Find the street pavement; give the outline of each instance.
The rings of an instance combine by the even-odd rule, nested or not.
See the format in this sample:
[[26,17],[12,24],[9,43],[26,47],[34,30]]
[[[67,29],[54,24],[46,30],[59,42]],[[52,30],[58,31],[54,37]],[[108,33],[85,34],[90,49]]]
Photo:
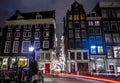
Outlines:
[[94,80],[81,78],[78,78],[70,76],[71,77],[67,76],[63,76],[61,77],[49,75],[44,75],[44,83],[105,83],[107,82],[102,82]]

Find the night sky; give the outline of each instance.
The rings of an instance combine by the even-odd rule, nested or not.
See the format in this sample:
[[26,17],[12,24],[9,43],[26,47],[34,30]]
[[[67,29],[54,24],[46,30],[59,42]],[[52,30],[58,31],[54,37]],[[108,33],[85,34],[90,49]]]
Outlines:
[[[57,24],[56,32],[58,39],[61,36],[63,27],[63,17],[64,17],[67,10],[71,8],[71,5],[75,0],[0,0],[0,27],[4,27],[5,25],[5,20],[11,16],[17,11],[15,10],[19,10],[21,12],[29,12],[44,11],[55,10],[56,12],[56,26]],[[86,13],[89,13],[94,7],[98,1],[120,1],[120,0],[76,0],[78,2],[81,4],[83,4],[84,10],[85,8]]]

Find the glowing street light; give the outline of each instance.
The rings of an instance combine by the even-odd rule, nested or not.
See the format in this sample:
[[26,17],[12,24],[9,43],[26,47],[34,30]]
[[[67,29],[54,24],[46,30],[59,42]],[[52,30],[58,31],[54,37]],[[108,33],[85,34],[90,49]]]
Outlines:
[[29,47],[29,52],[33,52],[34,51],[34,47],[32,46]]

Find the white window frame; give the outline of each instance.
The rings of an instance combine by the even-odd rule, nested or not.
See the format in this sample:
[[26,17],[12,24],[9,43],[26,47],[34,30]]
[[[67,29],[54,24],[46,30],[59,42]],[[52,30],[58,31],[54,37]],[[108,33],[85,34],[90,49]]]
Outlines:
[[[40,41],[34,41],[34,46],[35,50],[36,48],[40,48]],[[39,42],[39,46],[38,44]]]
[[7,41],[6,40],[5,45],[4,53],[10,53],[11,43],[11,41]]
[[[28,53],[29,51],[29,46],[31,46],[31,41],[24,41],[22,43],[22,48],[21,52],[24,53]],[[29,43],[27,44],[29,45],[25,47],[26,49],[27,47],[27,51],[24,52],[24,45],[25,42]]]
[[[12,52],[14,53],[18,53],[19,49],[19,41],[14,41],[13,46]],[[17,52],[16,50],[17,48]]]
[[[43,48],[49,48],[49,41],[48,40],[44,40],[43,43]],[[46,44],[46,45],[45,46],[45,44]]]

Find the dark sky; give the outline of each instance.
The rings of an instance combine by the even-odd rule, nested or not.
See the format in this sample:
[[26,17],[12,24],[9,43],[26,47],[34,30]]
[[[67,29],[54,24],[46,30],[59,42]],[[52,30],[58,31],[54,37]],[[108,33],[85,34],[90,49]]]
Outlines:
[[[62,23],[63,17],[64,17],[67,10],[70,9],[71,5],[75,0],[5,0],[0,0],[0,27],[4,27],[5,23],[5,19],[9,18],[10,16],[14,14],[16,10],[19,10],[21,12],[31,12],[40,11],[55,10],[56,12],[56,20],[57,30],[56,28],[57,37],[61,37],[60,36],[62,32],[63,26],[63,21]],[[81,4],[83,4],[83,6],[86,12],[89,13],[91,11],[98,1],[120,1],[118,0],[76,0],[78,2]]]

